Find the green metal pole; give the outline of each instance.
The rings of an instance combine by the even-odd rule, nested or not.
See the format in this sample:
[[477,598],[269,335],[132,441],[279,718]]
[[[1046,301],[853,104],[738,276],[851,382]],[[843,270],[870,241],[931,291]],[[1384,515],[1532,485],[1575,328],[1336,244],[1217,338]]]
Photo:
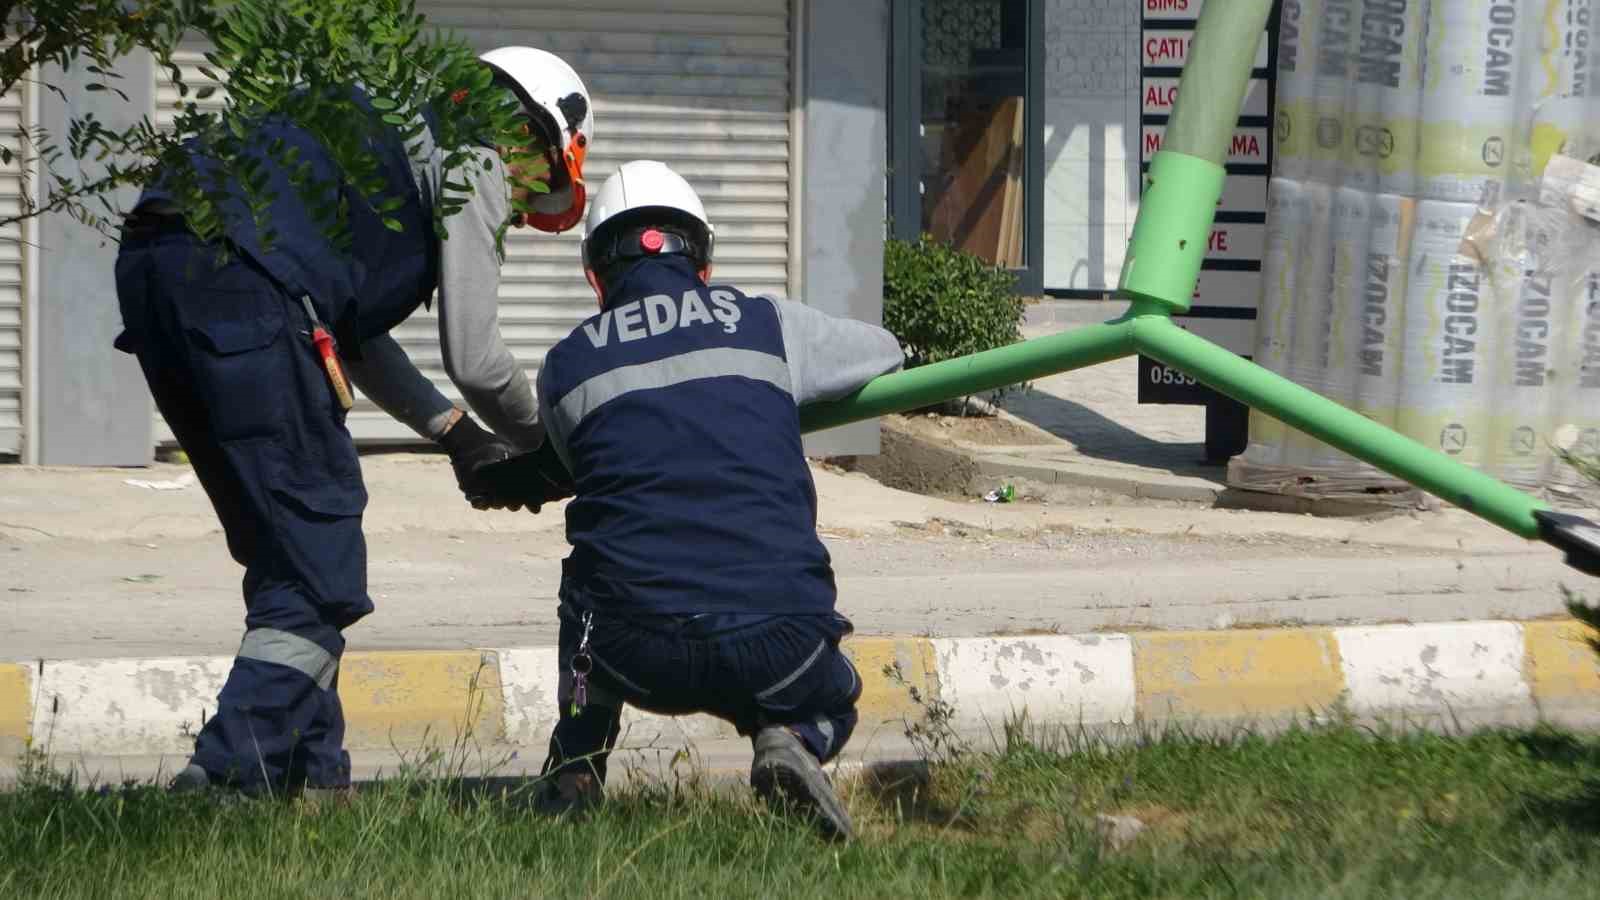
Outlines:
[[1540,527],[1535,513],[1548,508],[1531,496],[1471,468],[1244,359],[1182,328],[1166,317],[1148,316],[1135,320],[1135,341],[1140,352],[1192,375],[1217,390],[1483,518],[1525,538],[1540,538]]
[[1127,356],[1133,352],[1132,322],[1128,318],[1086,327],[880,377],[850,396],[836,401],[808,404],[800,410],[802,430],[813,431],[895,412],[901,412]]
[[1228,0],[1204,6],[1178,91],[1178,99],[1161,148],[1153,157],[1118,289],[1125,297],[1161,305],[1169,314],[1187,312],[1208,246],[1215,212],[1226,177],[1224,161],[1253,68],[1253,62],[1272,8],[1272,0]]
[[1164,150],[1221,165],[1225,159],[1254,67],[1254,62],[1273,6],[1272,0],[1221,0],[1204,6],[1180,81],[1178,103],[1173,111],[1163,144]]

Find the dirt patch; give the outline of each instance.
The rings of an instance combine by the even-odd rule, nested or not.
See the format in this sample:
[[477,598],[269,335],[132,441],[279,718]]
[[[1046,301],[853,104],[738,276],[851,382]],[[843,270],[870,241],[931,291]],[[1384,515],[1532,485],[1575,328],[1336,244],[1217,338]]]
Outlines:
[[881,421],[881,451],[876,456],[833,457],[824,462],[845,471],[864,473],[888,487],[931,496],[970,498],[980,492],[978,466],[962,446],[1000,446],[1045,445],[1057,440],[1041,430],[1002,416],[920,414],[884,416]]
[[948,442],[933,440],[908,432],[899,417],[886,417],[881,430],[881,447],[879,455],[835,457],[825,461],[846,471],[862,472],[888,487],[925,495],[951,497],[968,496],[978,476],[978,465],[958,448]]
[[986,446],[1039,446],[1060,443],[1060,439],[1043,430],[1004,416],[971,415],[965,416],[933,414],[891,416],[885,419],[885,427],[892,425],[905,433],[934,441]]

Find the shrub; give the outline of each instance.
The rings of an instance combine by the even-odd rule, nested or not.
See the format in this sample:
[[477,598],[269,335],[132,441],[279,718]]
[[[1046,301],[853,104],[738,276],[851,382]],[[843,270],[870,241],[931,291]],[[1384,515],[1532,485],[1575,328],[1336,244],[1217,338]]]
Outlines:
[[1024,300],[1014,292],[1016,275],[925,235],[915,243],[889,239],[885,244],[883,325],[898,338],[906,354],[906,369],[1011,344],[1021,340],[1020,324],[1024,311]]

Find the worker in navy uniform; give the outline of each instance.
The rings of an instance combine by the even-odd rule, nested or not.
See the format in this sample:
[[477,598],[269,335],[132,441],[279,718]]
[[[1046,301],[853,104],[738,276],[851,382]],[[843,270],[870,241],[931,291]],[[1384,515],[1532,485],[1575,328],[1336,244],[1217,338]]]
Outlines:
[[601,798],[608,752],[617,738],[622,703],[664,714],[709,713],[729,721],[754,742],[751,785],[770,802],[806,813],[830,837],[849,837],[851,821],[821,767],[841,751],[856,724],[861,680],[839,645],[852,625],[835,611],[836,589],[829,556],[816,532],[817,494],[802,448],[798,406],[847,395],[904,363],[897,339],[879,327],[710,281],[714,233],[700,200],[685,180],[657,161],[635,161],[620,167],[591,201],[583,247],[585,269],[601,309],[548,352],[538,378],[539,411],[554,453],[566,466],[576,493],[566,511],[569,554],[560,587],[560,715],[545,768],[544,801],[559,810],[585,806]]
[[[159,181],[145,192],[126,220],[115,275],[125,329],[116,346],[137,356],[158,407],[213,503],[233,558],[244,567],[245,634],[216,705],[196,738],[193,756],[171,785],[176,790],[216,787],[271,793],[347,788],[351,772],[337,687],[345,630],[374,610],[367,591],[362,517],[367,499],[355,446],[345,424],[350,380],[373,402],[448,452],[458,485],[476,507],[516,508],[478,483],[479,468],[545,444],[529,379],[503,343],[498,327],[499,231],[506,224],[559,233],[580,223],[586,200],[581,164],[594,132],[587,91],[576,73],[557,56],[528,47],[503,47],[482,56],[499,82],[521,101],[532,143],[526,148],[475,147],[458,177],[473,182],[465,207],[444,220],[448,240],[436,236],[432,212],[442,198],[445,156],[455,148],[434,146],[431,124],[410,155],[397,127],[372,140],[370,148],[385,182],[383,206],[404,228],[386,228],[375,205],[349,193],[350,249],[338,249],[281,167],[265,162],[275,196],[264,220],[276,237],[260,240],[240,186],[231,187],[220,241],[207,244],[194,234]],[[435,293],[444,369],[484,425],[446,399],[388,334]],[[285,121],[259,122],[250,143],[262,148],[281,138],[316,182],[337,183],[339,170],[315,137]],[[549,172],[527,173],[514,163],[529,151],[546,156]],[[203,173],[215,165],[196,144],[190,155]],[[513,199],[531,201],[532,213],[512,213]]]

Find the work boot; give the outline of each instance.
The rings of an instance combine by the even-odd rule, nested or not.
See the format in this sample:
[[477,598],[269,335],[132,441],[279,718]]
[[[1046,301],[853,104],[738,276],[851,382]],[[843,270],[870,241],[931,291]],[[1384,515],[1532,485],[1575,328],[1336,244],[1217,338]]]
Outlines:
[[229,784],[214,782],[207,770],[197,764],[189,763],[167,784],[167,792],[174,794],[186,794],[207,793],[225,804],[241,802],[268,793],[262,788],[244,788]]
[[552,816],[570,813],[576,818],[604,801],[603,785],[596,776],[588,772],[569,771],[545,780],[538,788],[535,797],[536,812]]
[[300,808],[313,813],[319,813],[339,808],[346,808],[352,805],[355,799],[355,789],[351,786],[334,788],[306,787],[294,794],[293,799]]
[[208,790],[211,786],[210,778],[206,770],[196,764],[190,763],[183,768],[168,784],[167,789],[170,793],[178,794],[185,793],[193,793]]
[[754,757],[750,777],[752,788],[776,811],[795,811],[812,819],[819,832],[827,839],[848,840],[853,837],[853,827],[849,816],[817,759],[791,731],[781,726],[768,726],[760,730],[754,738]]

